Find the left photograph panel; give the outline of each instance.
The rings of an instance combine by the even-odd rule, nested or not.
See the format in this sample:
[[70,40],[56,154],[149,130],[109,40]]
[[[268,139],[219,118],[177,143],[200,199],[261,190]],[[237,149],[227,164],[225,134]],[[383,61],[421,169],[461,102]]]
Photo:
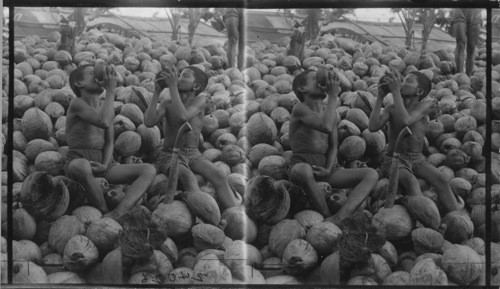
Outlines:
[[[248,218],[242,204],[246,184],[251,174],[249,161],[245,157],[247,148],[245,135],[247,87],[243,71],[245,67],[244,10],[229,8],[82,8],[34,7],[14,9],[14,40],[8,37],[8,11],[4,9],[2,82],[3,86],[2,139],[4,146],[11,135],[13,142],[13,152],[4,152],[2,172],[2,235],[1,239],[2,283],[7,283],[10,272],[14,284],[44,283],[107,284],[222,284],[265,283],[264,277],[251,266],[246,253],[250,248],[247,231]],[[8,193],[13,195],[12,229],[8,229],[7,217]],[[12,241],[13,270],[7,273],[7,245]],[[7,168],[6,156],[13,153],[13,167]],[[15,66],[13,75],[9,75],[9,61],[13,57]],[[8,102],[13,102],[14,110],[7,114]],[[9,89],[9,77],[13,77],[14,89]],[[12,180],[7,179],[9,169],[13,169]],[[8,180],[12,182],[12,192],[7,191]],[[9,51],[9,41],[13,41],[14,51]],[[13,132],[8,131],[8,122],[13,123]]]

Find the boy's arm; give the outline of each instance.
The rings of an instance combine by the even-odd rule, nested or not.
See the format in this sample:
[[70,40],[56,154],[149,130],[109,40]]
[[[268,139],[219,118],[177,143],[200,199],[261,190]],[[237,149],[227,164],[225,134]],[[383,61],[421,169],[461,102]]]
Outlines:
[[390,118],[389,107],[386,107],[388,108],[382,110],[382,107],[383,97],[378,97],[375,104],[373,109],[370,115],[368,128],[370,132],[375,132],[379,130],[388,122]]
[[165,102],[159,104],[158,106],[160,92],[155,89],[152,99],[144,115],[144,123],[146,127],[152,127],[158,124],[166,114],[166,111]]
[[[165,104],[161,102],[159,106],[158,105],[159,101],[159,97],[162,91],[163,90],[159,84],[160,79],[166,75],[163,72],[159,74],[160,78],[155,80],[155,88],[152,99],[144,115],[144,123],[146,127],[152,127],[159,123],[165,115],[166,111]],[[140,91],[135,92],[140,94]]]
[[334,128],[330,134],[329,135],[329,149],[328,149],[326,157],[327,157],[326,168],[330,172],[337,162],[338,144],[338,135],[337,124],[340,117],[339,113],[337,111],[336,115],[336,119],[335,123]]
[[71,107],[72,112],[74,113],[84,121],[100,128],[106,129],[112,125],[114,117],[114,110],[113,105],[114,99],[117,83],[116,71],[113,65],[106,67],[104,79],[106,94],[104,102],[101,108],[98,112],[93,108],[88,105],[85,101],[79,100],[75,101]]
[[103,150],[103,165],[104,165],[106,169],[110,163],[112,159],[114,147],[114,126],[112,125],[105,130],[105,144]]

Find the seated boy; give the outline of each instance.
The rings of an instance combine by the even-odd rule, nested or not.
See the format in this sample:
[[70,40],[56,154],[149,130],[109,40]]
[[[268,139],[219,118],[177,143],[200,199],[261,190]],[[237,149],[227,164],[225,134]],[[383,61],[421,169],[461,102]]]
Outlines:
[[[83,65],[72,72],[69,80],[70,86],[77,98],[71,101],[67,111],[66,120],[66,138],[69,149],[64,167],[67,176],[82,184],[86,192],[90,204],[98,209],[108,217],[116,219],[129,211],[148,189],[157,174],[155,168],[149,164],[138,164],[122,165],[115,162],[112,157],[114,148],[114,128],[113,124],[114,114],[113,103],[117,84],[116,71],[113,65],[106,68],[103,84],[99,82],[94,78],[94,68],[89,65]],[[94,177],[103,177],[111,184],[130,184],[125,191],[125,196],[116,208],[110,212],[105,202],[103,193],[96,182]],[[103,103],[99,100],[99,96],[105,88],[106,95]]]
[[[337,162],[338,139],[337,134],[337,123],[340,117],[336,111],[338,96],[340,90],[338,76],[334,77],[333,72],[328,72],[326,87],[320,87],[316,78],[316,71],[307,70],[296,76],[293,82],[293,90],[301,102],[295,105],[291,115],[289,131],[292,154],[290,161],[289,174],[290,180],[304,189],[314,209],[326,217],[326,221],[338,223],[354,212],[368,195],[379,179],[377,172],[372,168],[346,169],[340,168]],[[348,195],[348,199],[339,211],[332,216],[327,206],[325,197],[316,181],[326,181],[334,188],[353,188]],[[323,101],[328,94],[328,101],[325,108]]]
[[[378,131],[389,121],[387,152],[382,165],[382,172],[385,177],[389,177],[392,156],[395,152],[399,154],[399,184],[407,195],[422,195],[417,177],[425,180],[437,190],[441,204],[443,205],[447,212],[458,210],[459,206],[448,182],[443,176],[438,169],[428,162],[422,153],[425,135],[429,122],[429,114],[435,107],[435,102],[422,101],[428,94],[431,89],[431,81],[422,73],[415,71],[407,75],[402,85],[397,72],[391,72],[387,84],[393,95],[394,103],[381,110],[383,99],[387,93],[379,86],[378,97],[369,120],[369,130],[373,132]],[[408,125],[413,134],[402,138],[396,151],[396,142],[399,132]]]
[[178,178],[185,191],[200,191],[195,173],[199,174],[206,178],[214,187],[223,210],[237,205],[236,200],[225,173],[202,155],[198,149],[201,130],[204,124],[204,113],[206,102],[204,97],[198,96],[205,88],[208,82],[206,74],[197,67],[190,66],[181,71],[180,76],[169,68],[159,74],[159,78],[164,78],[169,90],[171,99],[163,101],[158,106],[159,96],[162,91],[157,78],[152,99],[145,114],[145,125],[151,127],[157,124],[163,119],[165,120],[163,127],[165,136],[163,149],[157,161],[158,169],[162,174],[168,174],[173,149],[176,136],[181,125],[186,122],[190,123],[192,130],[179,137],[180,143],[178,154],[179,163],[178,172]]

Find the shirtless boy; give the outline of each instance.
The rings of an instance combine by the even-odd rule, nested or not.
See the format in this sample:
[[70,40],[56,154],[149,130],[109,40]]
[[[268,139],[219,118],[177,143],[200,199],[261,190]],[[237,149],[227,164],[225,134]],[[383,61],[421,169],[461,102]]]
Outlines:
[[[402,85],[398,74],[391,71],[387,84],[393,95],[394,103],[381,110],[383,99],[386,93],[379,87],[378,97],[369,120],[369,130],[373,132],[378,131],[389,121],[387,152],[382,165],[382,173],[388,178],[390,169],[393,153],[399,153],[399,184],[407,195],[422,195],[417,177],[425,180],[436,189],[440,200],[447,212],[459,210],[459,206],[449,184],[444,178],[438,169],[428,162],[422,152],[425,134],[429,123],[429,113],[434,109],[435,103],[426,101],[422,101],[427,95],[431,89],[431,82],[425,75],[419,72],[413,72],[407,75]],[[399,132],[408,125],[413,134],[402,138],[397,151],[395,147]]]
[[[77,98],[71,101],[67,111],[66,132],[66,137],[69,148],[64,168],[67,176],[81,183],[85,189],[90,204],[98,209],[108,217],[116,219],[130,210],[148,189],[157,174],[155,168],[149,164],[133,164],[121,165],[113,160],[114,140],[114,128],[113,124],[114,114],[113,105],[117,82],[115,66],[107,66],[103,83],[97,81],[94,76],[94,68],[89,65],[82,65],[70,74],[70,85]],[[111,184],[131,184],[126,188],[125,196],[116,208],[110,212],[106,205],[103,194],[94,177],[103,177]],[[101,104],[99,96],[106,89],[105,101]]]
[[180,137],[178,177],[185,191],[200,192],[197,180],[194,173],[202,175],[214,186],[223,210],[237,205],[236,200],[225,173],[208,160],[204,158],[198,149],[200,135],[203,124],[206,99],[197,95],[204,90],[207,84],[207,75],[197,67],[189,66],[182,71],[179,76],[169,68],[159,74],[159,78],[164,78],[169,90],[171,99],[163,101],[158,105],[160,94],[162,90],[157,79],[152,99],[145,114],[145,126],[150,127],[154,126],[164,119],[163,129],[165,137],[164,146],[157,161],[158,169],[161,173],[168,174],[175,138],[181,125],[186,122],[190,123],[192,130]]
[[[334,77],[333,72],[329,72],[325,88],[320,86],[316,79],[316,72],[312,70],[307,70],[297,76],[293,82],[294,92],[301,102],[294,106],[290,121],[290,141],[292,152],[290,161],[289,174],[290,180],[304,189],[314,209],[326,217],[326,221],[338,223],[354,212],[368,195],[379,179],[376,171],[370,168],[350,169],[342,169],[337,162],[338,141],[337,128],[337,123],[340,118],[336,110],[340,90],[338,76]],[[333,217],[326,204],[325,196],[315,181],[326,181],[335,188],[353,188],[349,193],[347,201]],[[328,95],[326,108],[323,104],[323,100]]]

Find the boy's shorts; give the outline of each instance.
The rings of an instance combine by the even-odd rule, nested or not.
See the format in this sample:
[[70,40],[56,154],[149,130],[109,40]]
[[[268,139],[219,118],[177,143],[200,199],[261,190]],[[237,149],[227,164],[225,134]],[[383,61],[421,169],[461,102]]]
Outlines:
[[[179,148],[177,155],[178,157],[178,165],[182,165],[191,170],[191,168],[196,166],[200,161],[207,160],[197,148]],[[171,148],[167,150],[162,150],[158,152],[158,158],[156,164],[159,172],[164,173],[162,174],[168,175],[171,163],[172,156],[173,152]]]
[[[103,154],[102,150],[94,149],[85,149],[71,148],[67,153],[65,162],[63,167],[66,177],[70,177],[68,173],[67,168],[70,162],[76,159],[82,158],[91,161],[97,162],[103,164]],[[95,177],[104,177],[113,166],[118,165],[118,163],[112,158],[110,163],[107,168],[106,171],[100,174],[94,174]]]
[[[326,163],[326,155],[322,154],[317,154],[297,153],[293,153],[291,157],[289,162],[288,175],[290,178],[290,173],[293,166],[299,163],[306,163],[312,166],[325,167]],[[333,181],[333,174],[341,168],[337,163],[337,166],[333,167],[328,176],[320,178],[316,178],[317,181],[322,181],[327,182],[331,184]]]
[[[406,152],[408,153],[399,153],[398,164],[399,169],[405,169],[414,175],[413,170],[423,165],[433,165],[428,162],[425,156],[421,153]],[[389,178],[392,160],[392,156],[385,155],[382,163],[381,170],[382,176]]]
[[224,22],[227,18],[232,17],[237,17],[242,20],[244,15],[244,13],[242,9],[236,8],[227,8],[224,13],[223,16],[223,18]]
[[455,23],[460,22],[464,22],[471,25],[476,25],[474,24],[482,25],[481,11],[482,10],[478,8],[472,9],[461,8],[457,9],[454,9],[451,14],[451,22],[452,26]]

